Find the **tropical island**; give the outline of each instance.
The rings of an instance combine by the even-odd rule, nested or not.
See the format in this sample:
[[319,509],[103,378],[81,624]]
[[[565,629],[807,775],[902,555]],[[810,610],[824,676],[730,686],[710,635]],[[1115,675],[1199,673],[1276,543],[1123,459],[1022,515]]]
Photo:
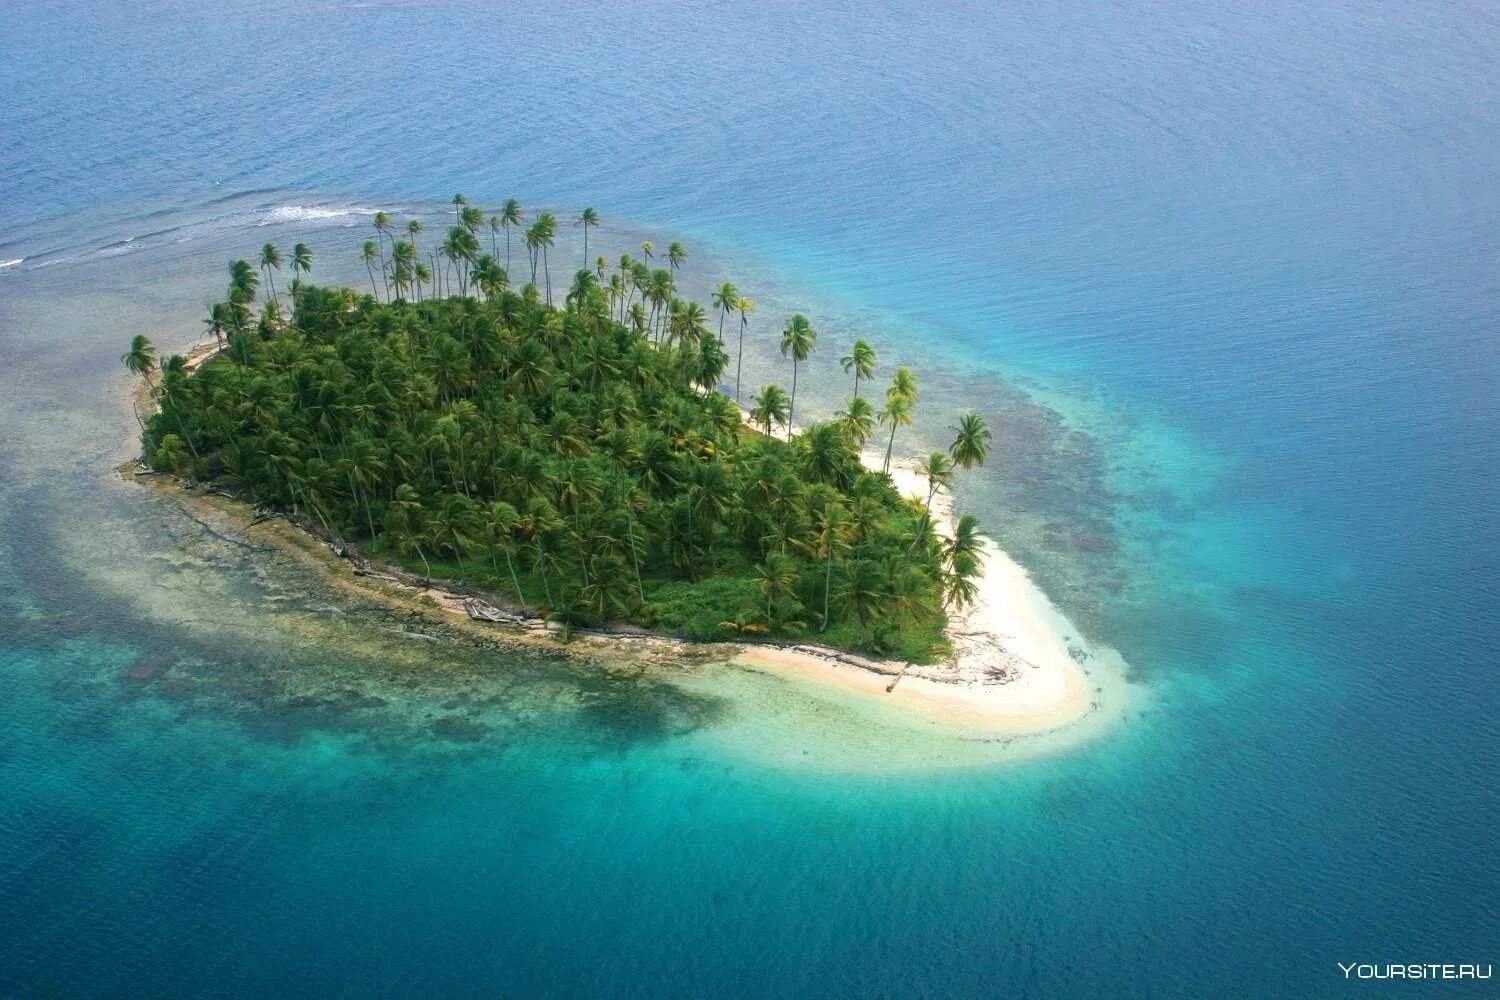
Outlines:
[[[549,257],[559,222],[547,211],[521,230],[528,281],[511,286],[511,230],[525,225],[514,200],[489,218],[459,195],[445,240],[423,253],[420,220],[405,224],[403,240],[384,212],[361,255],[370,276],[369,292],[311,285],[312,250],[299,243],[287,258],[267,243],[256,262],[234,261],[226,298],[208,309],[214,346],[195,363],[178,354],[161,360],[147,337],[137,336],[121,361],[142,378],[156,409],[143,423],[144,463],[192,482],[214,484],[257,507],[289,515],[337,546],[401,566],[427,583],[446,580],[484,594],[519,617],[545,619],[564,632],[610,624],[696,641],[807,644],[910,666],[954,659],[949,616],[972,612],[991,554],[973,516],[946,518],[934,506],[959,472],[985,462],[992,434],[977,413],[955,414],[951,447],[928,455],[897,484],[891,462],[899,430],[910,425],[919,394],[915,375],[900,367],[872,401],[877,352],[862,339],[839,361],[852,381],[850,398],[832,421],[796,424],[798,373],[814,356],[818,333],[800,313],[786,319],[778,346],[789,362],[789,384],[744,391],[740,376],[751,302],[728,282],[714,288],[709,311],[676,295],[685,249],[674,242],[654,267],[655,247],[644,243],[641,255],[589,261],[587,239],[598,213],[583,210],[584,258],[555,299]],[[1018,657],[987,636],[1006,664],[986,669],[997,682],[1016,679]],[[284,295],[275,279],[285,263],[293,273]],[[1081,682],[1070,675],[1061,682],[1075,702]]]

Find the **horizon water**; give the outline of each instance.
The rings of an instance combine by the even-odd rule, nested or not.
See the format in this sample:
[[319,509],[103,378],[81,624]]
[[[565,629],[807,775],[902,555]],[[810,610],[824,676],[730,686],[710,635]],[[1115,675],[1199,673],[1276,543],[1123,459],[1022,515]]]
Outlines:
[[[1500,727],[1494,674],[1500,629],[1500,349],[1500,13],[1482,2],[1313,8],[1280,2],[1029,7],[539,3],[73,4],[21,0],[0,10],[0,306],[0,515],[0,995],[434,995],[1327,996],[1364,990],[1338,963],[1494,963],[1500,935]],[[113,472],[135,449],[121,350],[140,331],[168,351],[198,340],[230,259],[307,241],[317,282],[368,283],[357,255],[376,207],[437,232],[455,190],[479,205],[601,211],[596,254],[683,240],[693,297],[726,278],[758,302],[746,346],[746,387],[789,379],[775,336],[792,311],[807,313],[820,339],[799,380],[799,413],[830,414],[849,393],[836,360],[859,335],[922,379],[910,453],[940,442],[959,410],[978,408],[996,430],[996,453],[955,492],[1090,641],[1117,648],[1131,668],[1124,714],[1087,738],[981,746],[874,725],[847,705],[770,678],[721,669],[604,671],[553,658],[414,642],[275,556],[215,535]],[[554,282],[577,267],[582,241],[565,225],[552,261]]]

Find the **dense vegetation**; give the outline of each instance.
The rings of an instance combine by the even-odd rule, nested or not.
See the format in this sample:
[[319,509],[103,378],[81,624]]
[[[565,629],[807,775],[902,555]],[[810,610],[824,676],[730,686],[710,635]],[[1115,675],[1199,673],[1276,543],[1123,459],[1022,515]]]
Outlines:
[[[910,371],[898,370],[879,410],[859,392],[876,368],[875,352],[861,340],[843,361],[856,392],[836,421],[793,430],[797,370],[812,354],[817,334],[800,314],[787,322],[780,346],[792,362],[792,392],[768,385],[755,396],[747,429],[736,401],[720,391],[732,361],[721,338],[726,318],[738,320],[734,394],[751,303],[726,282],[713,291],[719,334],[701,306],[677,298],[675,275],[687,256],[674,242],[661,268],[627,255],[575,271],[561,304],[552,306],[549,255],[557,220],[544,211],[522,236],[531,280],[517,292],[509,282],[510,228],[522,222],[514,201],[489,219],[457,197],[448,237],[423,260],[415,220],[398,240],[383,212],[363,256],[372,280],[369,294],[306,284],[313,254],[301,243],[293,250],[289,307],[274,287],[283,255],[268,243],[258,263],[234,262],[227,301],[212,307],[207,322],[222,348],[194,370],[178,355],[158,364],[148,339],[138,336],[122,361],[147,380],[158,407],[143,430],[146,460],[157,469],[223,484],[251,502],[293,513],[430,577],[449,577],[508,596],[518,605],[575,625],[622,619],[700,639],[728,638],[749,633],[805,638],[923,661],[943,652],[946,610],[972,600],[978,568],[976,524],[966,517],[952,540],[936,535],[928,510],[955,470],[984,461],[990,433],[973,413],[962,418],[952,450],[925,459],[927,502],[901,498],[888,476],[862,467],[860,449],[874,436],[889,463],[897,429],[909,424],[918,391]],[[586,236],[599,217],[589,209],[578,220]],[[480,231],[488,225],[492,253],[482,253]]]

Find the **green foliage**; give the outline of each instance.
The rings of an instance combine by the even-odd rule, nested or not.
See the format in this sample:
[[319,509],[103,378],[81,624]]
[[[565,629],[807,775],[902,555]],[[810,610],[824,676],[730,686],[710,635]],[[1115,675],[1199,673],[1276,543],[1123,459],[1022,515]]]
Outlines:
[[[745,429],[736,405],[715,389],[730,361],[701,306],[675,298],[671,273],[686,258],[676,244],[656,272],[625,257],[610,283],[582,268],[556,309],[531,285],[515,292],[495,258],[478,254],[473,233],[486,219],[457,201],[456,224],[433,258],[462,296],[407,298],[421,289],[412,245],[389,237],[386,218],[362,256],[371,269],[371,294],[303,284],[312,252],[299,244],[292,258],[299,279],[288,319],[270,306],[256,323],[249,310],[258,293],[255,267],[236,261],[227,302],[211,311],[209,326],[228,335],[228,347],[193,372],[180,364],[164,365],[144,441],[146,457],[156,466],[223,484],[251,501],[301,515],[425,574],[452,576],[499,591],[572,625],[628,620],[696,639],[805,638],[927,661],[944,648],[945,603],[972,596],[977,528],[956,548],[935,537],[924,505],[900,498],[888,477],[862,468],[859,441],[872,432],[868,406],[853,421],[809,426],[789,442]],[[529,267],[544,281],[557,220],[546,212],[524,233]],[[771,385],[758,396],[757,422],[768,431],[790,419],[790,397]],[[719,319],[749,306],[730,284],[715,293]],[[142,341],[121,360],[149,379],[153,355]],[[792,358],[806,361],[813,334],[795,317]],[[909,419],[910,398],[901,395],[884,416],[892,427]],[[517,205],[494,220],[506,232],[520,220]]]

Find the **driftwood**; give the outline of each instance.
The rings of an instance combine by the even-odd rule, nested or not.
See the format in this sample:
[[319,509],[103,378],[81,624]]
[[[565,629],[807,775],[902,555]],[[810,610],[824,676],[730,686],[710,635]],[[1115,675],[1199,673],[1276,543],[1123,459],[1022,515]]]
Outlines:
[[476,598],[470,597],[464,600],[463,606],[470,619],[499,623],[518,623],[524,620],[522,616],[503,611]]
[[912,662],[907,661],[891,682],[886,689],[886,693],[891,693],[910,667]]

